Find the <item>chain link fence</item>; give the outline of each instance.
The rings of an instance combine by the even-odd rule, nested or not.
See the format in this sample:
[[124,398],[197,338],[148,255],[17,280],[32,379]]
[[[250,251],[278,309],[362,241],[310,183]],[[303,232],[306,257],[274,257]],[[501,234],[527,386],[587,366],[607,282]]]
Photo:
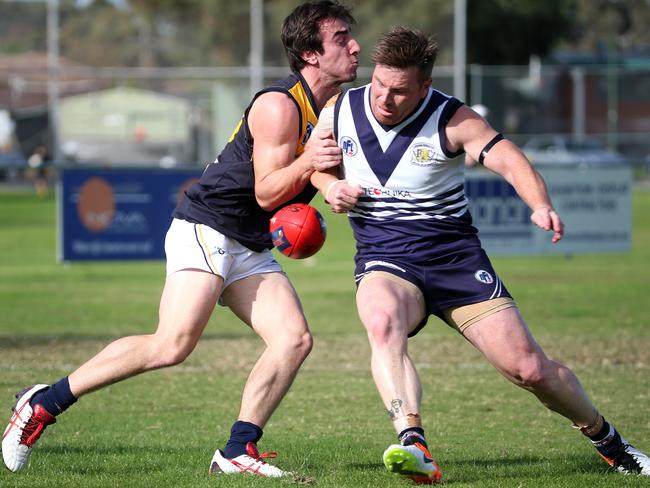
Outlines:
[[[168,166],[202,166],[213,159],[228,138],[250,100],[252,87],[249,68],[91,68],[63,64],[57,78],[58,89],[57,132],[61,156],[67,164],[92,164],[106,166],[145,165]],[[468,66],[468,93],[466,102],[471,105],[481,104],[487,111],[487,119],[493,126],[520,145],[525,146],[534,135],[558,134],[573,138],[589,137],[598,141],[603,148],[620,154],[635,166],[647,167],[650,148],[650,67],[601,66],[552,66],[532,63],[528,66]],[[22,69],[0,70],[7,110],[16,122],[18,142],[27,158],[31,148],[42,142],[50,142],[43,134],[52,124],[47,112],[48,72],[33,65]],[[453,93],[453,68],[449,66],[434,67],[434,87],[449,93]],[[285,76],[287,67],[266,67],[263,75],[266,83]],[[359,69],[358,85],[370,81],[371,67]]]

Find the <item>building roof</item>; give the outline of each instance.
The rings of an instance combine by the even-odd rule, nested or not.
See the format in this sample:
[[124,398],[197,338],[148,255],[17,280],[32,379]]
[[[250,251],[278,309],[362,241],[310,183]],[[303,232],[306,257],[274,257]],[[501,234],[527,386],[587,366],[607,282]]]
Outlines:
[[[35,52],[27,52],[18,54],[0,54],[0,109],[7,109],[13,111],[43,106],[47,105],[48,81],[48,58],[47,53]],[[61,56],[59,62],[60,71],[59,78],[59,92],[61,96],[90,91],[105,87],[106,82],[102,80],[78,80],[67,74],[66,71],[73,68],[81,68],[85,66]]]

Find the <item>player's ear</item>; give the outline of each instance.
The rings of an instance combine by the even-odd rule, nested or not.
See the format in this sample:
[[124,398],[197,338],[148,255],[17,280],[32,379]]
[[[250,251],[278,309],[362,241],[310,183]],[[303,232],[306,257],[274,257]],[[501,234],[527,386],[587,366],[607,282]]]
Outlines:
[[318,61],[317,55],[317,51],[306,51],[302,53],[301,57],[306,64],[312,65],[316,65]]

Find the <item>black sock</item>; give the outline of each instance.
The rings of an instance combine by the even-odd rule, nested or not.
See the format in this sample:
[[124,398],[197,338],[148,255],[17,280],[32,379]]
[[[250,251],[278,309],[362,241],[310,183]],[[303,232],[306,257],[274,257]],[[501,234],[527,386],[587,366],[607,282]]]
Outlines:
[[398,440],[404,445],[411,445],[417,442],[421,443],[426,447],[428,447],[425,438],[424,429],[421,427],[410,427],[405,429],[398,434]]
[[610,458],[614,457],[618,453],[621,443],[622,443],[620,435],[614,427],[610,425],[607,421],[603,419],[604,420],[603,425],[599,432],[589,437],[595,448],[604,456]]
[[29,402],[32,407],[37,404],[41,404],[50,414],[54,416],[58,415],[66,410],[78,400],[71,392],[69,384],[68,377],[65,377],[53,384],[49,387],[35,394]]
[[231,434],[223,452],[225,458],[232,459],[242,454],[246,454],[246,444],[249,442],[257,443],[263,435],[262,429],[256,425],[245,421],[236,421],[231,428]]
[[603,416],[603,424],[600,430],[596,433],[592,435],[588,436],[592,441],[593,442],[601,442],[607,438],[609,436],[610,432],[610,426]]

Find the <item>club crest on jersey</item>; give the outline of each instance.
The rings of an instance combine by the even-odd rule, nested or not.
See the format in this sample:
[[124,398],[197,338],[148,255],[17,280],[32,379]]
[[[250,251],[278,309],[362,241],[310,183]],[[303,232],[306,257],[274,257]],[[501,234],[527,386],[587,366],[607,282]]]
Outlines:
[[304,136],[301,142],[302,145],[304,146],[309,138],[310,138],[312,132],[314,128],[314,126],[312,123],[308,121],[306,127]]
[[439,158],[437,153],[435,149],[432,145],[425,143],[419,143],[414,145],[411,149],[412,157],[411,163],[417,165],[421,166],[425,166],[437,163]]
[[476,280],[482,283],[487,284],[491,284],[495,281],[494,280],[493,276],[488,272],[484,270],[479,270],[475,272],[474,276]]
[[345,136],[341,139],[340,146],[345,155],[350,157],[356,155],[358,150],[357,144],[351,137]]

